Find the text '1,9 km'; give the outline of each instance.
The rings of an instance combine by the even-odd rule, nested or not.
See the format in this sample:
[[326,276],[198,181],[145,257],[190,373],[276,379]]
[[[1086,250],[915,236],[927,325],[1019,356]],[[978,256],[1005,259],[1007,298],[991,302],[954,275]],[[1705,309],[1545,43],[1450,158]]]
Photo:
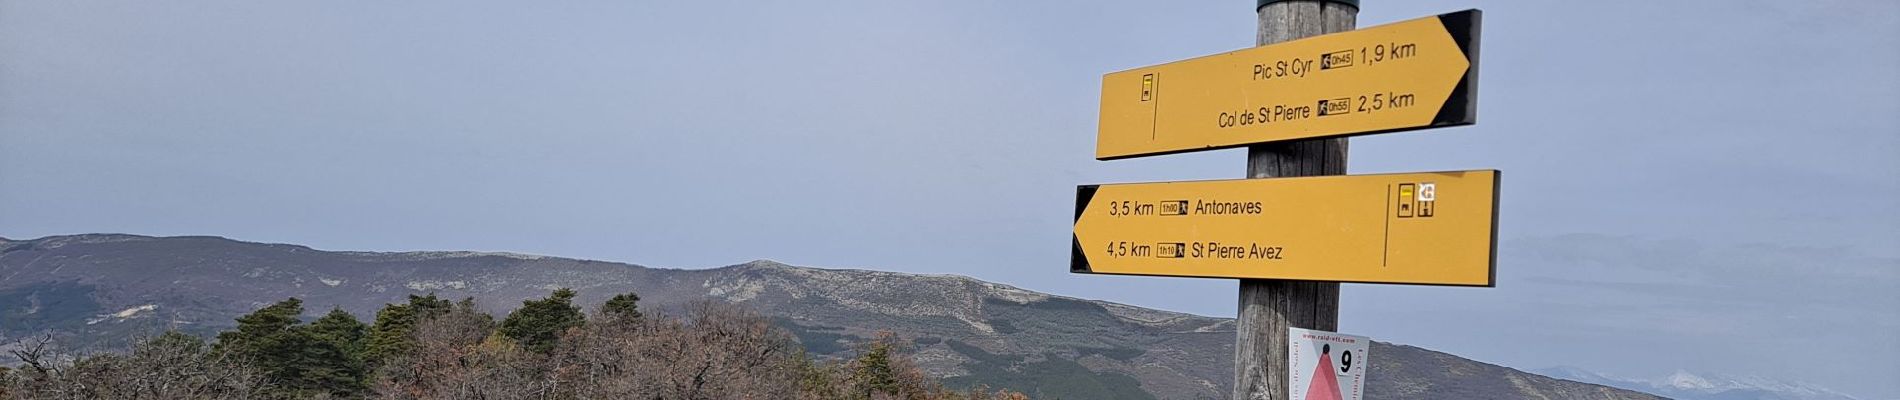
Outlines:
[[1363,29],[1337,33],[1107,74],[1103,79],[1096,158],[1103,160],[1232,147],[1286,140],[1359,135],[1475,123],[1480,10],[1468,10]]
[[1294,39],[1253,48],[1107,74],[1103,78],[1096,158],[1106,160],[1255,145],[1248,153],[1248,176],[1279,176],[1241,180],[1078,185],[1070,267],[1072,273],[1241,279],[1235,348],[1234,398],[1361,399],[1367,370],[1368,338],[1334,333],[1338,319],[1338,285],[1284,282],[1288,280],[1493,287],[1500,172],[1487,170],[1344,176],[1345,143],[1331,138],[1475,124],[1480,11],[1474,9],[1301,39],[1302,33],[1351,28],[1360,3],[1355,0],[1259,0],[1260,42]]

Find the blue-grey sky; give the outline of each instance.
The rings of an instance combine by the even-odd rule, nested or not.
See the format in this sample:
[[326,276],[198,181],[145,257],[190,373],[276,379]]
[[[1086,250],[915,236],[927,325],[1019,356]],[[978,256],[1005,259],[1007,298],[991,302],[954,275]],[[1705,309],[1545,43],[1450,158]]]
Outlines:
[[[1241,177],[1245,151],[1229,150],[1105,162],[1092,160],[1101,73],[1250,46],[1255,22],[1249,1],[892,1],[472,2],[0,1],[0,235],[16,238],[90,232],[220,236],[342,250],[466,249],[538,253],[694,269],[768,258],[800,265],[961,274],[1055,293],[1212,315],[1233,315],[1235,282],[1226,280],[1068,275],[1073,184]],[[1809,381],[1870,397],[1900,399],[1900,226],[1900,3],[1885,1],[1367,1],[1361,27],[1468,8],[1485,10],[1478,125],[1353,139],[1350,171],[1360,173],[1492,168],[1505,171],[1497,288],[1458,288],[1346,285],[1341,330],[1521,368],[1569,365],[1637,377],[1686,370]]]

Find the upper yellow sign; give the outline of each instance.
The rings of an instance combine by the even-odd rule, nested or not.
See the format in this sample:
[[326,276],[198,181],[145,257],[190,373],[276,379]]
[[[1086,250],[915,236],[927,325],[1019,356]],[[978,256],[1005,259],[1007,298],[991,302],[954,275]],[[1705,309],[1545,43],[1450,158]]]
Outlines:
[[1474,9],[1112,73],[1104,76],[1096,158],[1102,160],[1232,147],[1286,140],[1367,134],[1475,123],[1480,11]]
[[1477,171],[1309,177],[1079,186],[1071,271],[1087,273],[1483,286],[1493,286],[1496,208],[1499,173],[1494,170]]

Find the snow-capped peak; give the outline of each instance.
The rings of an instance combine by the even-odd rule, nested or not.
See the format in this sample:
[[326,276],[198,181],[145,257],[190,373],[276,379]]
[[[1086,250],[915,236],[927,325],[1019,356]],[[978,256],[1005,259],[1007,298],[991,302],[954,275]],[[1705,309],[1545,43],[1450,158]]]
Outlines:
[[1683,370],[1656,379],[1635,379],[1621,378],[1574,367],[1554,367],[1535,371],[1550,377],[1604,385],[1633,390],[1684,400],[1706,400],[1748,398],[1791,400],[1858,400],[1860,398],[1810,383],[1755,376],[1735,376],[1716,374],[1700,375]]
[[1679,370],[1674,373],[1662,379],[1658,385],[1680,389],[1700,390],[1713,389],[1717,387],[1708,380],[1704,378],[1683,370]]

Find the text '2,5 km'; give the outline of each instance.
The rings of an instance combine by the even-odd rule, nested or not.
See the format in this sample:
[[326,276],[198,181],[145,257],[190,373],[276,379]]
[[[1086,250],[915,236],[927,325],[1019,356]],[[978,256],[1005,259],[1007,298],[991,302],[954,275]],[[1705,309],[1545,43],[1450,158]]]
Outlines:
[[1285,140],[1358,135],[1476,123],[1476,80],[1480,11],[1469,10],[1106,74],[1103,79],[1096,158],[1112,159],[1214,149]]

